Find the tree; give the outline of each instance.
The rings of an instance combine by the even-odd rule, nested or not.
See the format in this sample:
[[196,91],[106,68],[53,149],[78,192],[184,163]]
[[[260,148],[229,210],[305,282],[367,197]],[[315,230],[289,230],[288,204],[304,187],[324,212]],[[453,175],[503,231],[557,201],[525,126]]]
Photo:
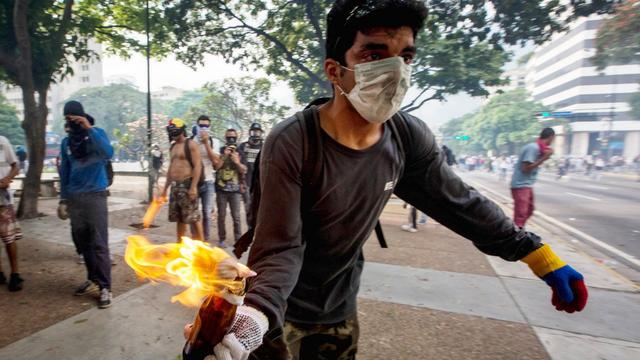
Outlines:
[[477,112],[469,114],[445,124],[441,130],[446,137],[458,135],[470,135],[470,142],[465,145],[466,149],[479,147],[485,151],[504,152],[514,154],[518,147],[531,141],[538,135],[542,127],[535,117],[535,113],[544,109],[541,104],[528,100],[529,94],[523,89],[518,89],[495,96]]
[[201,102],[206,95],[206,91],[203,89],[198,89],[194,90],[188,90],[183,93],[180,97],[166,104],[164,113],[165,113],[171,118],[177,117],[180,118],[184,118],[192,107]]
[[[108,43],[112,52],[124,56],[133,51],[140,51],[145,48],[135,35],[145,30],[145,0],[121,0],[5,0],[0,3],[0,79],[18,86],[22,89],[25,118],[22,123],[31,160],[29,169],[23,185],[23,190],[18,212],[19,216],[29,218],[38,216],[37,203],[45,149],[45,134],[48,110],[46,102],[48,90],[51,84],[73,73],[70,60],[84,61],[96,56],[88,47],[89,39],[94,38],[101,43]],[[151,50],[154,55],[167,54],[170,35],[163,31],[167,25],[158,6],[163,0],[153,0],[150,14],[154,41]]]
[[[305,103],[314,97],[331,95],[331,87],[324,79],[323,68],[325,37],[325,18],[334,0],[176,0],[167,7],[166,14],[173,26],[177,57],[185,63],[195,65],[202,62],[205,54],[223,55],[227,62],[239,64],[246,69],[260,69],[287,82],[294,91],[298,102]],[[410,100],[405,110],[412,111],[430,100],[443,100],[446,95],[464,91],[476,96],[488,95],[485,87],[498,85],[505,81],[500,79],[501,67],[511,57],[503,48],[504,44],[523,44],[529,41],[542,43],[554,33],[566,28],[558,16],[569,12],[572,18],[600,11],[610,11],[611,5],[606,1],[573,1],[570,7],[561,5],[559,0],[537,1],[434,0],[427,3],[430,12],[424,32],[420,34],[419,53],[414,68],[412,83],[422,90],[416,98]]]
[[251,124],[255,122],[260,123],[265,131],[269,130],[276,122],[284,118],[289,107],[279,105],[270,97],[272,85],[268,79],[264,78],[255,79],[250,77],[224,79],[221,83],[209,83],[203,88],[205,95],[201,102],[191,107],[187,113],[185,119],[195,119],[202,114],[208,115],[212,120],[212,135],[222,140],[226,128],[234,128],[239,132],[248,131]]
[[61,109],[66,101],[73,100],[81,101],[86,112],[96,119],[96,126],[103,128],[109,136],[113,138],[113,131],[117,129],[124,129],[125,125],[145,115],[146,113],[146,94],[139,91],[131,86],[124,84],[114,84],[106,86],[80,89],[58,105],[60,111],[56,111],[54,118],[56,128],[61,130],[64,122]]
[[16,109],[12,105],[7,102],[5,97],[0,93],[0,135],[5,136],[13,145],[24,144],[25,140],[24,133],[21,127],[20,122],[16,114]]
[[604,21],[598,30],[596,41],[597,54],[591,60],[595,63],[600,71],[610,64],[626,64],[634,62],[640,62],[640,0],[628,0],[615,8],[616,10],[614,16]]

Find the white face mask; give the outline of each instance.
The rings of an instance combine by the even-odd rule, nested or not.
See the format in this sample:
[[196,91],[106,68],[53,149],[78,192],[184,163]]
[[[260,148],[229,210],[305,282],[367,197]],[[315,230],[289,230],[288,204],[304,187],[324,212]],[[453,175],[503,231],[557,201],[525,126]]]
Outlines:
[[405,95],[410,85],[411,66],[405,63],[403,57],[393,57],[385,59],[356,65],[354,70],[343,67],[348,70],[355,71],[355,86],[348,94],[338,87],[361,116],[369,122],[378,124],[383,123],[394,115],[400,108]]

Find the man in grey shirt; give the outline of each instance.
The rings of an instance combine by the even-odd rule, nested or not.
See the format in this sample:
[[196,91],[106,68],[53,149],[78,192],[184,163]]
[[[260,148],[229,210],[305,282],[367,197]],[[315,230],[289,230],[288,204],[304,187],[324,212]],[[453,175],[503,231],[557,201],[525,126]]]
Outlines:
[[515,165],[511,183],[511,190],[514,201],[514,223],[518,226],[522,228],[528,219],[533,213],[534,209],[534,203],[533,186],[537,179],[539,168],[553,153],[553,149],[550,146],[555,137],[555,131],[551,128],[546,128],[542,130],[537,141],[524,146]]
[[[451,170],[433,135],[424,122],[407,114],[396,115],[409,85],[410,65],[416,52],[414,41],[427,16],[425,2],[418,0],[338,0],[328,14],[324,70],[335,91],[333,97],[306,110],[304,115],[319,128],[322,143],[318,177],[308,186],[304,154],[308,153],[303,127],[307,123],[292,117],[278,124],[267,137],[260,156],[259,173],[260,199],[257,208],[254,242],[247,263],[258,275],[250,279],[244,305],[238,307],[233,325],[222,341],[213,350],[217,359],[354,359],[357,352],[358,328],[356,301],[364,260],[362,249],[392,193],[471,241],[482,252],[511,261],[522,260],[553,289],[556,309],[570,312],[579,311],[586,305],[587,294],[582,276],[560,260],[536,235],[517,228],[498,206],[461,181]],[[400,127],[407,131],[401,142],[396,134]]]

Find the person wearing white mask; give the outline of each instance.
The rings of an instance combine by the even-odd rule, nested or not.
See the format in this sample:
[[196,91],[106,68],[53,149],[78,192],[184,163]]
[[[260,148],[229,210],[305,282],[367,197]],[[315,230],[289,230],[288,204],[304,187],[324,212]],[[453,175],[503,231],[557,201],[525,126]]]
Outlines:
[[[337,0],[328,14],[324,71],[333,88],[333,98],[315,101],[305,111],[277,124],[266,139],[260,155],[259,172],[260,198],[255,200],[255,231],[247,265],[258,274],[249,280],[244,305],[238,307],[234,323],[225,338],[212,349],[216,359],[355,359],[359,331],[356,302],[364,260],[362,249],[392,193],[468,239],[481,251],[511,261],[523,260],[554,289],[554,304],[558,310],[579,311],[585,306],[587,294],[580,274],[559,260],[547,245],[541,244],[539,236],[517,228],[498,206],[461,181],[450,169],[431,132],[424,122],[399,110],[410,83],[411,63],[416,52],[415,39],[427,16],[424,0]],[[307,155],[314,149],[308,144],[315,125],[320,144],[315,164],[318,176],[308,181]]]

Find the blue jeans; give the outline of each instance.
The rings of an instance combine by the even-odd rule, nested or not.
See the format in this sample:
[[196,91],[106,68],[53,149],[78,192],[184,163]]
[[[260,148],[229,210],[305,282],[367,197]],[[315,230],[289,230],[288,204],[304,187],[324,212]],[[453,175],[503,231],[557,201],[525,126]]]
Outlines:
[[211,214],[213,210],[214,203],[215,185],[214,180],[206,181],[206,182],[198,188],[198,195],[201,201],[202,209],[202,220],[204,235],[204,241],[207,242],[210,240],[210,231],[212,223]]

